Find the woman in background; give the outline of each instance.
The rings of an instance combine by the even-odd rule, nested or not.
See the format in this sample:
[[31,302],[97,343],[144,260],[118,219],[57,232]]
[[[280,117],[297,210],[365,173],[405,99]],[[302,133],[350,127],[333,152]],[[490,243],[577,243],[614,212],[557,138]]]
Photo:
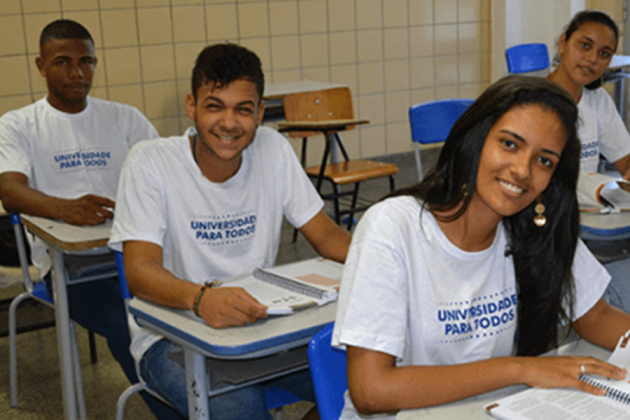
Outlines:
[[[619,36],[617,26],[611,17],[603,12],[595,10],[586,10],[575,15],[558,41],[557,67],[547,78],[565,88],[573,97],[578,105],[579,122],[578,127],[578,136],[581,143],[580,170],[586,172],[597,172],[600,152],[609,161],[614,163],[617,169],[624,178],[630,179],[630,136],[609,94],[602,87],[588,88],[592,84],[599,85],[598,81],[608,66],[616,50]],[[612,278],[604,297],[611,304],[626,311],[630,311],[630,285],[627,278],[630,267],[630,259],[622,259],[605,265]]]
[[557,68],[546,77],[565,88],[572,96],[578,105],[580,121],[578,128],[578,136],[582,145],[581,158],[581,170],[587,172],[597,172],[600,152],[609,161],[614,163],[621,175],[630,180],[630,136],[609,94],[602,87],[588,88],[591,83],[600,79],[608,66],[617,48],[619,35],[617,25],[608,14],[595,10],[586,10],[575,15],[558,41]]
[[345,266],[332,345],[347,347],[349,393],[341,419],[359,419],[361,414],[386,413],[382,416],[391,419],[398,410],[443,404],[514,384],[525,384],[536,387],[571,387],[599,395],[602,391],[578,379],[583,372],[622,379],[626,371],[590,357],[535,357],[559,344],[558,326],[570,324],[579,335],[596,344],[613,350],[620,336],[630,329],[630,315],[609,306],[601,297],[610,277],[578,238],[579,224],[576,194],[580,146],[576,133],[577,109],[574,101],[563,88],[543,79],[513,76],[493,84],[456,122],[444,146],[436,168],[423,182],[372,207],[359,222]]

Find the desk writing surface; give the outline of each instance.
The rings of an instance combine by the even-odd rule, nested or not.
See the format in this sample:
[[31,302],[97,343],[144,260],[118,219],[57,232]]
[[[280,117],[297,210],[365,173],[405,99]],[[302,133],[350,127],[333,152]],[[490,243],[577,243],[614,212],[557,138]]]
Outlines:
[[94,248],[105,247],[109,239],[112,224],[111,220],[96,226],[78,226],[70,225],[64,222],[35,216],[21,215],[22,223],[29,228],[34,233],[42,239],[61,249],[69,251],[76,251],[89,250]]
[[630,211],[611,214],[606,214],[595,212],[580,212],[580,223],[583,235],[587,239],[598,239],[595,237],[614,237],[630,236]]
[[608,67],[607,68],[608,71],[612,71],[621,69],[626,67],[630,67],[630,56],[624,55],[614,55],[610,62]]
[[285,96],[290,94],[306,92],[316,91],[340,87],[346,87],[346,85],[325,82],[313,81],[294,81],[296,82],[273,83],[265,86],[265,90],[263,95],[263,99],[281,99]]
[[[428,408],[401,411],[396,415],[396,420],[487,420],[492,418],[483,411],[483,406],[498,399],[526,389],[528,387],[524,385],[515,385],[490,392],[456,402]],[[581,339],[568,344],[548,353],[547,355],[567,356],[584,355],[591,356],[603,360],[607,360],[612,352],[585,341]]]
[[166,333],[189,343],[214,355],[223,356],[237,356],[309,337],[326,325],[334,321],[337,303],[335,302],[319,307],[312,308],[286,316],[271,316],[246,326],[221,329],[215,329],[209,326],[189,310],[181,310],[168,308],[134,297],[130,302],[129,307],[130,313],[138,318],[138,322],[144,326],[154,326],[162,330]]
[[343,128],[350,125],[357,125],[368,124],[371,122],[366,119],[341,119],[337,120],[313,121],[294,121],[277,123],[280,129],[303,130],[311,130],[328,129]]

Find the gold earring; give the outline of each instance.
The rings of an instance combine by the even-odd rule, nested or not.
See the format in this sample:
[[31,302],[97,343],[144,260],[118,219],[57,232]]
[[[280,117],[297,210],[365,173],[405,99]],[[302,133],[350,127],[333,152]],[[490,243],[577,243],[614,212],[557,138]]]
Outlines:
[[536,215],[534,218],[534,222],[536,226],[541,227],[545,226],[547,220],[545,216],[544,217],[544,213],[546,209],[544,205],[543,203],[542,205],[542,196],[538,196],[538,202],[534,209]]

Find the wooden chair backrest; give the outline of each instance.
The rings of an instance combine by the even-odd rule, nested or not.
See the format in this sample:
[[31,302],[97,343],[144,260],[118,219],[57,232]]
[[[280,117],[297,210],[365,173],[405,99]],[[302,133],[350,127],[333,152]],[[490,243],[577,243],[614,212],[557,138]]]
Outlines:
[[[354,113],[351,93],[348,87],[343,87],[317,91],[291,94],[284,97],[283,103],[286,121],[290,122],[299,121],[322,121],[333,120],[354,119]],[[301,138],[321,134],[321,132],[289,132],[289,135],[294,138]],[[350,129],[355,128],[352,126],[347,128]]]

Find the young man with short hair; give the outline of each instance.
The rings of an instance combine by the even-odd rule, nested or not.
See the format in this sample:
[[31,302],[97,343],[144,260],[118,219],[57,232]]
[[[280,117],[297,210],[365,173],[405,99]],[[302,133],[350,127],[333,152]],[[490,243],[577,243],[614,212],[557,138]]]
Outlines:
[[[85,27],[71,20],[56,20],[45,26],[40,37],[40,54],[36,59],[37,69],[46,80],[48,95],[30,105],[4,114],[0,119],[0,200],[7,211],[62,220],[73,225],[96,225],[112,218],[121,167],[130,148],[140,140],[155,138],[159,136],[152,124],[134,107],[88,96],[98,60],[94,52],[94,41]],[[134,364],[129,349],[130,339],[124,306],[118,285],[118,278],[107,279],[68,286],[70,317],[89,330],[104,336],[112,353],[131,382],[138,382]],[[51,263],[45,244],[29,236],[33,263],[51,288]],[[156,402],[158,408],[164,405]]]
[[[303,170],[287,140],[273,129],[262,127],[264,78],[260,61],[254,53],[238,45],[226,43],[207,47],[198,56],[192,79],[192,93],[186,96],[186,111],[196,125],[183,136],[141,143],[132,149],[124,165],[117,202],[118,206],[110,243],[113,248],[124,251],[125,267],[130,290],[136,296],[173,308],[192,309],[213,328],[244,325],[266,317],[266,308],[241,288],[203,289],[203,281],[231,277],[274,265],[279,245],[283,216],[301,232],[322,256],[344,262],[351,235],[332,222],[323,209],[323,202]],[[131,351],[140,364],[141,374],[150,386],[172,403],[184,417],[188,414],[184,369],[167,355],[178,351],[178,346],[158,335],[141,329],[134,337]],[[261,386],[256,385],[209,399],[210,417],[214,419],[270,419],[265,407]],[[274,381],[274,385],[286,388],[303,398],[313,400],[309,371],[304,371]]]

